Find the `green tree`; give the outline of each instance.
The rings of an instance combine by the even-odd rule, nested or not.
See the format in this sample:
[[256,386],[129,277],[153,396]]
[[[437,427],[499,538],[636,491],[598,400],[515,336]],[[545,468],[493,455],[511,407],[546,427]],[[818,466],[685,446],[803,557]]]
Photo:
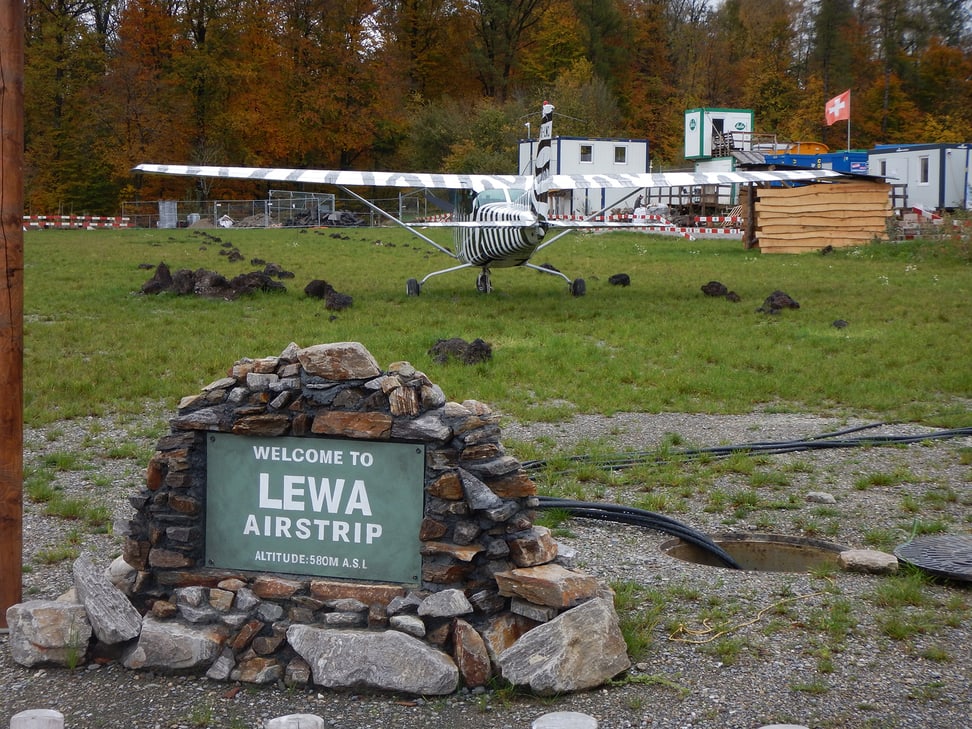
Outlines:
[[853,46],[848,37],[855,22],[853,0],[818,0],[816,13],[813,18],[813,43],[811,55],[812,69],[822,80],[825,94],[838,93],[851,86],[854,75],[854,63]]

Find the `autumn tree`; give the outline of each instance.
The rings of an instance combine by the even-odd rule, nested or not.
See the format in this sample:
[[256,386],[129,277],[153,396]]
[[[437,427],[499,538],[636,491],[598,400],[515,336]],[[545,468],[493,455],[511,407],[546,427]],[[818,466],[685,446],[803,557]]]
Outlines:
[[[190,159],[189,132],[185,127],[190,111],[180,80],[175,73],[174,61],[183,52],[185,43],[179,36],[177,19],[168,6],[155,0],[129,0],[119,20],[113,62],[101,83],[100,125],[103,131],[100,144],[114,174],[121,179],[127,178],[129,169],[134,163]],[[143,194],[151,198],[160,197],[166,185],[175,185],[175,181],[157,177],[137,180],[139,187],[126,189],[126,198],[131,199]],[[186,187],[186,181],[178,181],[179,189]]]
[[462,5],[456,0],[379,0],[375,20],[380,36],[380,54],[387,73],[398,90],[397,99],[412,97],[423,99],[437,99],[444,94],[473,93],[478,90],[468,50],[468,38],[472,31],[470,15],[463,13]]
[[582,59],[586,58],[585,28],[573,9],[573,0],[550,0],[550,4],[531,33],[530,40],[520,53],[518,83],[522,91],[527,93],[537,90],[548,94],[552,84],[563,71]]
[[419,0],[26,0],[26,200],[34,211],[114,212],[119,201],[137,193],[149,197],[264,196],[267,185],[248,181],[133,177],[130,167],[144,161],[299,167],[511,171],[517,143],[545,97],[557,106],[556,135],[648,137],[656,167],[683,165],[683,114],[689,107],[753,108],[758,131],[775,131],[793,140],[845,145],[845,127],[823,125],[825,100],[848,88],[852,91],[852,143],[859,148],[891,141],[969,141],[972,131],[972,6],[957,0]]
[[29,0],[26,5],[25,84],[25,202],[31,209],[44,212],[104,212],[114,209],[115,198],[103,160],[93,155],[98,129],[92,122],[92,111],[98,103],[96,88],[106,63],[99,38],[89,21],[90,5],[84,0]]
[[469,5],[477,40],[472,50],[474,65],[485,95],[503,102],[511,92],[524,44],[529,34],[540,22],[548,6],[549,0],[470,0]]

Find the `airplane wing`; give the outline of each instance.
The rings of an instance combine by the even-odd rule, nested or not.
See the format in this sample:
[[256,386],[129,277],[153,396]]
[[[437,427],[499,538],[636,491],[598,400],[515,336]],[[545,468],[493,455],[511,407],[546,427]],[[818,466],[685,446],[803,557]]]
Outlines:
[[350,187],[383,187],[446,189],[466,189],[478,192],[490,189],[528,189],[531,185],[532,177],[509,175],[460,174],[405,172],[319,170],[313,169],[260,168],[219,166],[202,166],[159,164],[141,164],[133,169],[144,173],[272,181],[329,184]]
[[843,177],[842,173],[824,169],[810,169],[806,170],[774,170],[719,172],[670,172],[666,173],[566,175],[558,174],[551,175],[544,183],[548,190],[557,190],[596,188],[643,188],[684,187],[700,185],[714,185],[759,182],[777,182],[800,181]]
[[[383,187],[449,189],[466,189],[478,192],[491,189],[530,189],[535,181],[532,176],[370,171],[349,171],[310,169],[266,168],[157,164],[139,164],[134,170],[147,173],[188,176],[329,184],[351,187]],[[709,172],[679,172],[628,174],[552,175],[541,181],[541,185],[548,190],[599,188],[650,188],[766,182],[788,182],[842,177],[842,173],[823,169],[776,170]]]

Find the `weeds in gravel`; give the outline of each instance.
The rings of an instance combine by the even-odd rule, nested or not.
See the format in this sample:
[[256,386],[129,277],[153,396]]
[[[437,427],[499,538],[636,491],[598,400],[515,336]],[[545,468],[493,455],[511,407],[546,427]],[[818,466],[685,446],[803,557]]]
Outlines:
[[824,694],[830,691],[830,687],[828,683],[820,679],[810,681],[794,683],[789,686],[794,691],[817,695]]
[[[636,674],[626,673],[621,677],[607,682],[611,686],[625,686],[634,685],[659,687],[673,691],[681,700],[691,695],[691,688],[663,675],[653,674]],[[634,711],[640,710],[641,706],[635,706],[629,703],[629,708]],[[632,701],[643,697],[632,697]]]
[[915,687],[909,691],[908,695],[910,699],[922,702],[933,701],[939,699],[943,694],[947,686],[946,682],[938,681],[932,681]]
[[554,537],[571,537],[575,534],[569,529],[570,512],[566,509],[556,507],[539,511],[534,521],[536,525],[548,528]]
[[79,666],[84,658],[88,646],[80,639],[80,633],[73,617],[68,629],[67,641],[65,648],[65,664],[68,669],[73,671]]
[[907,469],[899,468],[891,472],[877,472],[869,474],[856,480],[854,485],[857,490],[865,490],[874,487],[888,487],[904,483],[916,483],[920,480]]
[[614,602],[619,615],[620,629],[628,650],[628,654],[636,661],[645,655],[653,641],[653,632],[659,623],[667,601],[663,593],[651,590],[635,582],[624,581],[610,583],[615,595]]
[[863,535],[863,543],[867,546],[878,550],[889,551],[893,549],[896,545],[900,544],[905,534],[902,530],[885,527],[877,527],[865,531]]
[[969,602],[963,593],[950,593],[942,598],[935,597],[930,587],[934,582],[932,578],[917,569],[908,568],[899,574],[883,578],[868,598],[881,609],[876,619],[880,631],[892,640],[903,641],[919,635],[934,634],[941,630],[963,624],[970,616]]
[[913,522],[911,532],[913,538],[921,536],[945,533],[949,531],[950,525],[947,519],[915,519]]
[[214,717],[214,708],[211,702],[207,700],[198,703],[192,707],[186,719],[191,726],[201,728],[209,727]]
[[744,650],[748,648],[749,644],[747,640],[743,638],[735,636],[725,636],[703,646],[703,651],[718,659],[723,665],[727,666],[734,665],[739,659]]
[[936,644],[925,647],[919,654],[924,659],[943,663],[952,660],[952,656],[946,648],[937,644]]
[[916,570],[907,570],[901,574],[884,578],[876,587],[872,595],[873,602],[881,607],[889,607],[894,608],[907,606],[918,607],[927,605],[929,600],[926,590],[929,580],[924,574]]
[[76,547],[69,545],[59,545],[51,548],[39,550],[34,557],[35,561],[40,564],[51,565],[66,561],[72,561],[78,558],[80,552]]

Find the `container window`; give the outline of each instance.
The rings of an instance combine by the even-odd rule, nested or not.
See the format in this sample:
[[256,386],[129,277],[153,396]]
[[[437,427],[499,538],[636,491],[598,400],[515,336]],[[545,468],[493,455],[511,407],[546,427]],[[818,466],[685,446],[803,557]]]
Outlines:
[[580,146],[580,162],[585,163],[591,163],[593,160],[593,149],[592,145],[587,145],[585,144]]

